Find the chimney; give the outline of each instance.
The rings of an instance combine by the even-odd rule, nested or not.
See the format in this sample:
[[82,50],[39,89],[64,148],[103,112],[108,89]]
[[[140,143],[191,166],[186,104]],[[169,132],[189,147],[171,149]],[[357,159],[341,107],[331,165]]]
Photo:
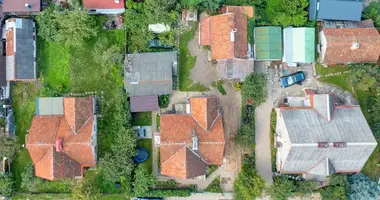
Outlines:
[[115,2],[115,3],[119,4],[119,0],[114,0]]
[[62,139],[56,139],[56,152],[61,152],[62,150]]
[[355,50],[359,48],[360,46],[361,45],[357,42],[352,42],[351,50]]

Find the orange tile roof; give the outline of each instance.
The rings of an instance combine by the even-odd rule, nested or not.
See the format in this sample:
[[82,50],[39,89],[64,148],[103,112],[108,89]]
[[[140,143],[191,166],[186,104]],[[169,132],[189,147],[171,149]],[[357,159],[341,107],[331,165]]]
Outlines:
[[[378,32],[375,28],[324,28],[323,32],[326,38],[327,43],[327,47],[324,59],[322,61],[323,63],[330,64],[355,63],[368,62],[375,62],[379,59],[380,53],[380,36]],[[359,48],[355,49],[352,49],[353,43],[359,43]]]
[[207,45],[211,45],[210,24],[210,17],[206,17],[208,18],[202,18],[200,21],[200,45],[202,46]]
[[[200,42],[206,44],[207,44],[207,41],[210,41],[211,51],[211,55],[212,59],[226,59],[234,57],[234,43],[231,39],[231,33],[235,27],[234,16],[233,12],[228,14],[212,16],[208,17],[210,19],[201,19]],[[206,31],[208,26],[210,31]]]
[[[222,165],[225,142],[224,132],[221,114],[217,112],[218,102],[217,97],[201,97],[199,98],[191,98],[190,100],[191,114],[165,114],[161,116],[160,123],[160,148],[161,174],[168,176],[183,178],[192,178],[204,174],[204,164],[211,165]],[[198,150],[193,150],[192,148],[194,135],[198,140]]]
[[[85,167],[95,166],[96,160],[92,147],[91,141],[95,120],[93,112],[93,97],[87,97],[85,98],[64,98],[63,102],[64,111],[64,115],[44,115],[34,116],[32,122],[29,133],[26,137],[26,146],[35,166],[36,176],[50,180],[54,180],[64,178],[68,178],[82,175],[82,168]],[[62,152],[56,152],[56,139],[62,139]]]

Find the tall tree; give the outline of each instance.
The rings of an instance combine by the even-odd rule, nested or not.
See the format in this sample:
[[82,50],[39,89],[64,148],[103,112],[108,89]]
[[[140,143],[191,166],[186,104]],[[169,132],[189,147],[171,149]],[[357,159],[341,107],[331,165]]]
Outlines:
[[374,200],[378,199],[380,190],[379,191],[379,186],[373,181],[363,174],[359,173],[360,174],[356,174],[349,177],[349,184],[350,182],[349,191],[349,195],[350,199],[359,200]]
[[362,15],[364,19],[372,19],[375,25],[379,30],[380,28],[380,2],[372,1],[368,6],[364,8],[363,15]]
[[142,165],[139,165],[135,170],[135,174],[134,178],[133,187],[134,195],[137,196],[143,196],[149,189],[149,188],[154,186],[156,181],[154,176],[148,172],[146,168]]
[[19,149],[18,143],[17,143],[16,139],[11,138],[3,136],[0,136],[0,158],[2,161],[3,157],[7,157],[10,161],[12,160]]
[[258,73],[250,73],[252,74],[248,75],[244,81],[242,89],[243,95],[247,97],[248,98],[252,98],[255,104],[259,105],[265,102],[267,97],[267,82],[266,77],[264,74]]
[[307,17],[308,13],[306,9],[308,6],[308,0],[268,0],[266,6],[266,12],[269,20],[275,25],[279,25],[284,27],[291,26],[302,26],[306,24],[308,19]]

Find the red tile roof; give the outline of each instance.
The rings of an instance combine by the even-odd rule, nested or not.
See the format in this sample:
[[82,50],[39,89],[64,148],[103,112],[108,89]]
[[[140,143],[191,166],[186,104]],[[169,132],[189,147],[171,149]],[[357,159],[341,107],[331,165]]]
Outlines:
[[[191,178],[206,174],[206,165],[222,165],[225,142],[224,133],[221,114],[217,111],[218,103],[217,97],[199,97],[199,98],[190,98],[191,114],[165,114],[161,116],[160,123],[160,150],[161,174],[168,176],[183,178]],[[198,150],[193,149],[193,137],[197,136],[198,144]]]
[[[237,58],[247,58],[248,46],[247,23],[247,17],[252,18],[254,15],[254,11],[253,7],[249,6],[223,6],[220,10],[222,15],[213,16],[201,19],[200,28],[200,45],[211,45],[212,59],[227,59],[236,57]],[[231,31],[235,29],[234,37],[234,41],[231,41]]]
[[[91,138],[93,131],[95,121],[93,113],[93,97],[88,97],[84,98],[64,98],[64,115],[54,115],[34,116],[28,135],[26,137],[26,145],[35,167],[36,176],[50,180],[54,180],[64,178],[68,178],[82,175],[83,167],[95,166],[96,162],[95,154],[92,149]],[[57,140],[62,140],[61,152],[57,152]]]
[[[326,38],[327,43],[327,47],[324,59],[322,61],[323,63],[330,64],[353,63],[368,62],[375,62],[379,59],[380,53],[380,36],[378,32],[375,28],[324,28],[323,32]],[[355,43],[360,47],[357,48],[352,48]]]
[[[3,12],[16,12],[20,13],[25,12],[39,12],[41,8],[40,6],[41,4],[41,0],[3,0],[3,6],[2,4],[3,10]],[[25,5],[27,2],[30,6],[30,8],[25,7]]]
[[124,0],[119,0],[119,3],[116,3],[115,0],[83,0],[83,4],[86,9],[124,9],[125,7]]

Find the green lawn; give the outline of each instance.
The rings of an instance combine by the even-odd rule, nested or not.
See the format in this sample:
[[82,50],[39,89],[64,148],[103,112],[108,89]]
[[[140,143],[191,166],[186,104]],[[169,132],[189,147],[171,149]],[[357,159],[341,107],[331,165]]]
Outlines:
[[151,126],[152,124],[152,112],[139,112],[137,113],[132,113],[132,120],[133,126]]
[[147,169],[149,173],[152,173],[152,156],[152,139],[140,139],[139,141],[138,139],[137,147],[142,147],[146,149],[147,149],[149,156],[147,160],[140,165],[143,165]]
[[348,91],[352,93],[352,85],[351,81],[350,76],[349,74],[343,74],[341,75],[335,76],[323,77],[319,79],[320,81],[332,84],[337,86],[343,89],[344,90]]
[[326,68],[319,64],[315,64],[315,69],[317,73],[317,74],[322,75],[324,75],[334,73],[343,72],[351,70],[351,68],[347,66],[330,66]]
[[193,83],[193,82],[190,78],[190,73],[194,66],[196,61],[196,57],[191,56],[189,51],[188,48],[188,44],[194,37],[194,29],[191,30],[186,32],[180,37],[179,50],[180,55],[179,62],[180,63],[179,68],[179,87],[180,91],[208,91],[208,89],[204,86],[198,83]]

